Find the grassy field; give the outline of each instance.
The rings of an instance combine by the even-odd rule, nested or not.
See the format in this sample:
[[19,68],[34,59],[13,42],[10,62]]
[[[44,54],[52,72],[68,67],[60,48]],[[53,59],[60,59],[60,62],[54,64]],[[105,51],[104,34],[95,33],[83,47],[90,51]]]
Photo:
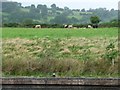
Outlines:
[[44,28],[44,29],[22,28],[3,28],[2,35],[3,39],[2,43],[3,47],[2,46],[3,51],[2,55],[3,63],[3,76],[24,76],[51,77],[53,72],[54,73],[59,77],[117,77],[118,75],[118,44],[118,29],[116,28],[110,28],[88,29],[64,29],[56,28],[58,29],[52,28],[48,29]]
[[54,38],[64,38],[68,37],[66,38],[75,37],[89,37],[87,38],[92,37],[117,37],[118,35],[118,28],[107,28],[91,29],[70,29],[56,28],[58,29],[52,28],[39,29],[29,28],[3,28],[2,33],[3,33],[2,38],[18,38],[16,37],[25,38],[41,38],[49,36],[49,37]]

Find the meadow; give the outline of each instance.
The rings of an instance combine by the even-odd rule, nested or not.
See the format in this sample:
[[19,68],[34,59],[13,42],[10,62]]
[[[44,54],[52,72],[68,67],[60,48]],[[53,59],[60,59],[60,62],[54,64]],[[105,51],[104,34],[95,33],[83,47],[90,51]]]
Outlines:
[[64,38],[69,37],[67,38],[74,37],[114,37],[118,36],[118,28],[106,28],[90,29],[72,29],[56,28],[45,28],[41,29],[31,28],[3,28],[2,33],[3,33],[2,38],[18,38],[16,37],[25,38],[41,38],[49,36],[49,37],[54,38]]
[[109,28],[87,29],[73,29],[51,28],[45,28],[41,29],[29,28],[3,28],[2,31],[2,48],[3,52],[2,56],[3,62],[3,76],[24,76],[45,77],[51,77],[52,73],[56,73],[57,77],[117,77],[118,75],[118,53],[119,55],[118,48],[118,29],[116,28]]

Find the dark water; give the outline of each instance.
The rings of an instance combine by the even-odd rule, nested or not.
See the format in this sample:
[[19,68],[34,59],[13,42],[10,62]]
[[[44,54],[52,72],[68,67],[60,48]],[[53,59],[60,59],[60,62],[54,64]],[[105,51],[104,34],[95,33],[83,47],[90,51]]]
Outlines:
[[12,86],[8,85],[4,85],[3,87],[2,85],[3,89],[1,90],[120,90],[120,87],[118,86],[43,86],[29,85],[16,85],[14,86],[10,85]]

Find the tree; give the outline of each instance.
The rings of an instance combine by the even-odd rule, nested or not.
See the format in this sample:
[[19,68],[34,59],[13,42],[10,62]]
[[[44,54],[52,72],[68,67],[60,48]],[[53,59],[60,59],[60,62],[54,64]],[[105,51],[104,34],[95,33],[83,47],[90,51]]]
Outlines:
[[31,4],[30,11],[31,13],[35,13],[35,5],[33,4]]
[[42,5],[43,4],[39,4],[37,5],[38,13],[41,13]]
[[52,14],[55,15],[56,13],[56,8],[57,10],[56,4],[52,4],[51,6]]
[[27,18],[23,20],[23,25],[26,27],[31,27],[33,23],[33,20],[29,18]]
[[48,10],[47,6],[45,5],[44,4],[41,8],[41,14],[42,18],[45,18],[43,19],[47,18]]
[[47,19],[48,9],[46,5],[38,4],[37,7],[37,17],[44,19]]
[[67,16],[72,13],[72,9],[71,11],[68,7],[64,7],[63,15]]
[[99,21],[100,23],[100,18],[97,16],[92,16],[91,15],[90,20],[93,26],[93,28],[97,28],[98,26]]
[[11,13],[15,11],[19,11],[21,6],[20,7],[20,3],[14,2],[2,2],[2,12],[4,12]]
[[52,8],[56,9],[56,4],[52,4],[51,7]]
[[85,12],[85,11],[84,7],[81,11],[81,12]]
[[70,19],[69,18],[69,22],[72,23],[77,24],[79,21],[77,18],[73,17]]
[[37,19],[37,15],[38,13],[37,9],[34,4],[31,4],[29,13],[28,18],[30,18],[34,19],[32,18]]
[[68,19],[65,15],[61,14],[63,15],[59,15],[55,17],[55,18],[51,20],[51,23],[58,24],[67,24],[68,23]]

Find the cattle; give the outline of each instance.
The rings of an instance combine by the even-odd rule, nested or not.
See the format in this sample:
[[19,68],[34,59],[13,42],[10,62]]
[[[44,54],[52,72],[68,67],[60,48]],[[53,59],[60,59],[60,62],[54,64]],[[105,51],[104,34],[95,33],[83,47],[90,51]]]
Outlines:
[[73,25],[64,25],[64,28],[73,28]]
[[41,28],[41,25],[35,25],[35,28]]
[[97,24],[93,24],[93,28],[98,28],[98,25]]
[[89,24],[87,28],[94,28],[90,25]]
[[68,28],[68,25],[64,25],[64,28]]
[[68,25],[68,28],[73,28],[73,25]]

